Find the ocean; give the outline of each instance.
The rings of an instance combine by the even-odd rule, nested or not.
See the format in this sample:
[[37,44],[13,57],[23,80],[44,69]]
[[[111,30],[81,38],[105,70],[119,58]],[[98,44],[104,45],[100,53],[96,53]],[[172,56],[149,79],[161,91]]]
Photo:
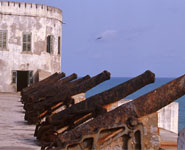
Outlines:
[[[86,93],[86,97],[90,97],[91,96],[99,93],[111,88],[124,82],[132,78],[126,77],[113,77],[109,80],[104,82],[90,90]],[[134,99],[147,93],[169,82],[175,78],[156,78],[155,81],[155,83],[150,84],[137,91],[130,95],[125,98],[126,99]],[[184,128],[185,128],[185,96],[184,96],[180,98],[175,101],[179,102],[179,125],[178,127],[179,131]]]

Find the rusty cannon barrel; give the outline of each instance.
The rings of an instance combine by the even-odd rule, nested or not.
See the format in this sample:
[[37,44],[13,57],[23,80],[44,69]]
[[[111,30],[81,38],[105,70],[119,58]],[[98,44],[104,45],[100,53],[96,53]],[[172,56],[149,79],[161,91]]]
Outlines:
[[[58,135],[57,142],[58,147],[63,148],[70,147],[72,144],[75,150],[75,146],[81,146],[84,141],[86,142],[83,148],[85,149],[86,146],[91,147],[96,144],[102,142],[98,140],[101,140],[103,138],[99,139],[94,138],[99,131],[101,130],[110,129],[116,127],[117,127],[118,130],[121,125],[129,120],[129,118],[138,118],[152,113],[155,112],[179,98],[185,94],[185,75],[182,76],[154,90],[128,103],[124,104],[117,108],[111,111],[99,116],[96,118],[63,134]],[[93,141],[96,142],[96,143],[93,143]],[[96,149],[96,147],[92,147],[94,148]]]
[[[69,87],[73,87],[76,86],[81,83],[86,81],[87,80],[91,78],[89,77],[91,76],[87,75],[74,81],[68,83],[67,81],[67,84],[56,84],[55,86],[51,86],[51,88],[50,88],[46,91],[45,92],[40,94],[38,100],[36,101],[35,102],[30,100],[28,101],[31,103],[27,103],[24,105],[24,109],[27,110],[28,110],[32,107],[34,107],[34,103],[36,102],[37,104],[40,100],[44,101],[44,99],[46,99],[48,97],[55,97],[53,96],[57,95],[58,89],[60,89],[67,86]],[[51,111],[55,111],[56,110],[64,105],[67,105],[74,104],[74,101],[71,97],[71,99],[69,98],[65,104],[63,103],[62,102],[53,107],[51,107]],[[48,114],[43,114],[42,118],[43,117],[44,117]],[[27,115],[27,112],[26,113]]]
[[[155,79],[155,75],[150,71],[147,71],[142,74],[125,82],[114,87],[108,90],[88,98],[86,100],[71,106],[71,107],[67,108],[64,110],[53,115],[48,117],[45,122],[44,122],[40,125],[38,125],[35,132],[35,136],[39,139],[42,139],[42,135],[44,137],[47,133],[49,130],[50,134],[50,136],[54,136],[51,132],[52,130],[54,135],[57,129],[58,130],[66,126],[69,126],[69,129],[73,128],[84,122],[101,114],[106,112],[107,111],[103,108],[104,106],[117,101],[124,98],[125,97],[141,88],[148,84],[153,83]],[[90,113],[92,114],[85,117],[85,116]]]
[[89,75],[87,75],[83,77],[76,80],[72,82],[70,83],[72,84],[69,84],[70,87],[77,86],[77,85],[82,83],[91,78]]
[[48,85],[52,85],[53,84],[62,78],[65,77],[65,73],[56,73],[52,75],[44,80],[41,81],[33,84],[32,86],[28,87],[28,89],[26,90],[23,89],[21,93],[22,99],[22,101],[23,103],[28,100],[27,98],[32,94],[38,90]]
[[48,77],[38,82],[31,85],[30,86],[23,89],[22,88],[21,94],[28,91],[32,88],[36,88],[40,85],[39,84],[47,83],[46,82],[51,79],[56,77],[58,74],[57,72]]
[[74,87],[70,87],[72,88],[66,86],[60,89],[59,88],[58,95],[55,96],[57,97],[52,97],[51,99],[49,98],[44,101],[40,103],[37,104],[39,105],[35,105],[35,108],[40,108],[40,106],[42,106],[46,108],[46,109],[51,107],[64,100],[68,97],[71,96],[88,91],[90,89],[103,82],[106,80],[110,79],[110,73],[106,71],[103,72],[93,77],[78,85]]
[[[108,104],[110,104],[119,100],[125,97],[143,87],[148,84],[153,83],[155,79],[155,75],[150,71],[147,71],[142,74],[121,84],[103,92],[95,95],[86,99],[86,100],[76,104],[71,107],[60,112],[55,114],[52,116],[48,118],[49,123],[55,122],[57,120],[61,120],[60,123],[60,125],[64,124],[64,126],[65,126],[67,122],[72,121],[75,119],[74,121],[85,115],[90,112],[93,112],[98,107],[102,107]],[[76,114],[79,114],[79,117],[77,117],[78,115]]]
[[39,98],[48,97],[48,96],[52,96],[56,95],[58,87],[59,88],[60,88],[66,84],[71,83],[69,82],[77,78],[77,74],[74,73],[62,79],[57,81],[55,84],[46,86],[40,89],[37,90],[39,91],[36,91],[29,96],[29,102],[38,101]]
[[91,78],[89,75],[87,75],[83,77],[69,82],[65,82],[65,85],[64,82],[60,82],[60,80],[58,84],[57,82],[53,87],[54,88],[49,88],[47,92],[46,90],[42,95],[41,92],[38,96],[43,98],[44,97],[53,96],[53,97],[58,94],[56,93],[60,90],[58,89],[65,88],[67,86],[69,88],[71,88],[77,86],[77,85],[82,83],[86,81]]
[[49,83],[47,82],[55,82],[60,79],[64,77],[65,77],[65,73],[61,72],[63,73],[55,73],[52,75],[48,77],[47,78],[33,84],[28,87],[24,88],[21,92],[21,94],[27,94],[32,92],[33,90],[34,89],[39,88],[39,87],[44,85],[47,84]]
[[[33,105],[29,106],[26,113],[31,115],[33,120],[37,120],[41,117],[40,114],[49,112],[50,113],[52,107],[58,104],[59,103],[64,102],[64,103],[70,99],[71,99],[71,96],[81,93],[83,93],[94,87],[99,84],[106,80],[110,79],[110,73],[106,71],[103,72],[81,83],[71,87],[69,86],[63,86],[62,88],[58,89],[57,95],[56,95],[53,97],[46,98],[44,101],[39,101],[41,102],[36,103]],[[38,119],[33,119],[33,118],[37,118]],[[27,119],[29,118],[27,117],[26,117]]]
[[[57,112],[53,112],[62,106],[66,105],[64,106],[69,107],[69,105],[73,105],[75,102],[75,100],[71,97],[72,98],[69,97],[68,99],[63,102],[59,103],[55,106],[51,107],[51,111],[54,113],[55,113]],[[63,86],[68,86],[70,88],[77,86],[77,85],[82,83],[88,80],[89,79],[91,78],[89,77],[91,76],[87,75],[83,77],[74,81],[69,83],[69,84]],[[46,116],[48,114],[46,114],[42,116],[42,118]],[[59,87],[57,88],[61,88],[63,87]],[[57,93],[53,94],[54,95]],[[55,91],[54,89],[53,91]]]
[[30,110],[28,109],[32,108],[31,105],[34,105],[35,102],[38,102],[42,100],[42,101],[47,97],[51,97],[56,95],[58,91],[58,88],[60,88],[68,83],[70,83],[70,81],[75,79],[77,78],[77,74],[74,73],[69,76],[67,76],[67,77],[57,81],[56,83],[50,85],[50,84],[38,89],[38,90],[34,92],[26,98],[28,99],[26,100],[24,100],[24,107],[22,107],[26,110]]
[[[69,89],[70,88],[74,86],[78,86],[77,85],[82,83],[91,78],[89,77],[91,76],[87,75],[83,77],[74,81],[70,82],[67,84],[61,84],[63,85],[59,87],[59,86],[54,89],[52,87],[51,90],[46,93],[45,93],[44,97],[39,98],[37,101],[33,101],[29,100],[28,102],[24,104],[25,113],[25,117],[24,117],[28,122],[32,124],[37,124],[35,123],[39,122],[39,119],[51,114],[51,113],[55,113],[56,110],[63,106],[67,106],[74,104],[74,99],[69,97],[64,100],[66,101],[60,102],[54,106],[50,107],[50,110],[43,113],[42,114],[38,114],[36,110],[34,108],[35,103],[37,103],[42,100],[43,101],[48,97],[54,97],[56,96],[59,89],[63,88],[65,89],[66,85]],[[39,115],[39,117],[37,116]],[[36,111],[33,111],[34,110]]]

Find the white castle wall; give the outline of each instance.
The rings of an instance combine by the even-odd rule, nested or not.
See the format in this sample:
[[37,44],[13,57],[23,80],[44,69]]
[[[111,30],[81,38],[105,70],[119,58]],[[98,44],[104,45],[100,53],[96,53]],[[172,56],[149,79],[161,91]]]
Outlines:
[[169,131],[171,131],[178,134],[178,122],[179,108],[179,104],[178,102],[174,102],[170,104],[163,108],[158,111],[158,127],[165,129]]
[[[61,71],[61,54],[58,54],[58,37],[60,36],[62,40],[62,11],[56,8],[44,5],[27,3],[9,2],[0,2],[0,30],[7,30],[7,49],[3,50],[0,50],[0,69],[1,67],[0,76],[0,92],[9,92],[16,91],[15,84],[12,84],[12,70],[33,70],[35,75],[38,69],[46,71],[52,73]],[[31,32],[32,36],[32,51],[28,52],[22,51],[22,38],[23,32]],[[54,35],[54,50],[53,54],[46,52],[47,45],[46,40],[48,35]]]

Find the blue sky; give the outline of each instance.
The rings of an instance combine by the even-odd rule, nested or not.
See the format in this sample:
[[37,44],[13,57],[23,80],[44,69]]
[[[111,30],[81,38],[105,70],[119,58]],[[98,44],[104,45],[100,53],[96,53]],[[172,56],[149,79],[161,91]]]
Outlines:
[[62,67],[62,71],[68,74],[75,72],[80,76],[88,74],[93,75],[105,70],[111,71],[112,76],[121,77],[133,77],[149,69],[155,73],[157,77],[176,77],[185,74],[185,0],[104,0],[24,0],[24,2],[30,2],[46,4],[60,8],[63,12],[63,20],[66,24],[63,25]]

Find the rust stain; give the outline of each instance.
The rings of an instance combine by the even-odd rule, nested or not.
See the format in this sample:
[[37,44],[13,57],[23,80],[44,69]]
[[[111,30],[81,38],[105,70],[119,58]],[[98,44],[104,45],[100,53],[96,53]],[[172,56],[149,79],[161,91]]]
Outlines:
[[[133,117],[138,118],[157,111],[185,94],[185,84],[182,88],[181,83],[181,81],[184,80],[185,76],[185,75],[184,75],[160,87],[136,99],[109,112],[99,116],[91,121],[69,131],[67,133],[61,134],[58,137],[58,141],[59,139],[61,145],[72,144],[74,140],[76,142],[80,142],[81,137],[89,135],[93,135],[96,134],[97,130],[103,128],[108,128],[111,126],[118,126],[122,123],[127,121],[131,117]],[[75,136],[72,134],[75,133]]]
[[[146,71],[146,72],[132,79],[113,88],[98,94],[89,98],[66,109],[49,117],[45,123],[50,125],[54,128],[56,129],[60,129],[64,127],[65,126],[69,126],[69,129],[73,128],[81,124],[106,112],[105,108],[110,110],[115,105],[117,105],[117,101],[125,97],[131,93],[150,83],[154,82],[154,75],[151,71]],[[61,123],[56,126],[54,124],[58,121]],[[43,127],[41,126],[40,130]],[[118,118],[119,114],[118,116],[115,118]],[[72,126],[70,124],[71,122]]]
[[34,54],[39,55],[41,55],[42,52],[46,51],[46,41],[45,40],[43,41],[42,40],[34,42],[34,47],[35,49]]

